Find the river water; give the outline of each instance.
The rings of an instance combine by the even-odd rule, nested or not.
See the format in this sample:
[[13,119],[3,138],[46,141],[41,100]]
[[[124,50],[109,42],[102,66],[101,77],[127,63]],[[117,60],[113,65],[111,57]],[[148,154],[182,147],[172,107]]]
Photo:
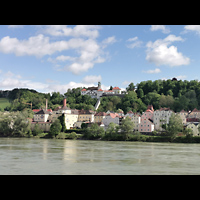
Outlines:
[[0,174],[51,174],[67,174],[81,175],[90,174],[154,174],[200,174],[200,144],[149,143],[133,142],[118,142],[96,141],[74,140],[35,139],[23,138],[0,138]]

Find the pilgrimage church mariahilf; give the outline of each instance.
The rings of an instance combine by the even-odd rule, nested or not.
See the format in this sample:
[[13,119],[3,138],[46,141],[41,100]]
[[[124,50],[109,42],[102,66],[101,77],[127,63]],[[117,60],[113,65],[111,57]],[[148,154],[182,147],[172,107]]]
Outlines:
[[89,95],[93,98],[97,98],[98,99],[103,96],[108,96],[121,95],[121,89],[119,87],[115,87],[111,90],[102,90],[101,87],[101,82],[98,82],[98,87],[89,87],[86,89],[82,89],[81,94],[82,95]]

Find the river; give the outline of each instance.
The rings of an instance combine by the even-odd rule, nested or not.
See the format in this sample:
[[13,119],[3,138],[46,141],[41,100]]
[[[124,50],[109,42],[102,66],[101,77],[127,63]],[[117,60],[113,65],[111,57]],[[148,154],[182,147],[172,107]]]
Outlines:
[[31,174],[68,175],[103,174],[107,175],[108,174],[157,174],[200,174],[200,144],[151,143],[131,142],[119,142],[97,141],[75,140],[36,139],[28,138],[0,138],[0,175],[9,174]]

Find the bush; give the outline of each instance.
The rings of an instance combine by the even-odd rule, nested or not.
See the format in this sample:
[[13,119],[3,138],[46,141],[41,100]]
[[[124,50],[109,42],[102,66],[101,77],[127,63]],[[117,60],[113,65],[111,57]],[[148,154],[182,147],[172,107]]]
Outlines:
[[63,132],[59,133],[56,137],[56,139],[65,139],[66,138],[66,134]]
[[67,138],[70,139],[77,139],[78,136],[77,136],[76,132],[71,132],[68,136]]

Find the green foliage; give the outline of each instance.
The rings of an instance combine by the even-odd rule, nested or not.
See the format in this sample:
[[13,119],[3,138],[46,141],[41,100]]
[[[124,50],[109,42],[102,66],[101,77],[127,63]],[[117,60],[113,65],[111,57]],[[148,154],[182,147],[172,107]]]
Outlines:
[[120,127],[121,131],[124,136],[125,141],[128,137],[128,133],[129,134],[133,133],[133,130],[135,126],[134,122],[132,121],[131,120],[129,117],[125,117],[127,118],[123,119]]
[[95,124],[91,124],[91,126],[87,128],[84,134],[84,138],[89,139],[96,139],[100,138],[104,136],[105,132],[103,128],[98,126],[98,124],[94,123]]
[[169,120],[169,123],[162,127],[166,129],[167,133],[171,138],[172,140],[175,139],[175,138],[179,132],[183,130],[182,120],[181,119],[179,115],[175,115],[173,112]]
[[65,114],[63,114],[59,117],[57,118],[59,119],[62,126],[61,132],[65,132],[66,130],[65,118]]
[[0,134],[4,136],[24,136],[29,133],[30,129],[30,122],[27,120],[26,113],[22,112],[12,112],[10,113],[0,113]]
[[40,129],[38,124],[36,124],[32,132],[32,135],[35,136],[36,136],[42,133],[43,131]]
[[112,135],[116,133],[118,133],[119,127],[120,126],[112,122],[108,125],[107,131],[106,129],[106,134],[108,134]]
[[[130,83],[127,88],[128,93],[122,98],[117,96],[107,97],[102,97],[100,105],[98,111],[102,112],[106,112],[108,110],[116,112],[119,108],[123,110],[125,114],[129,111],[138,112],[143,112],[147,107],[151,103],[154,107],[154,109],[158,109],[161,107],[169,107],[177,113],[183,109],[187,111],[192,110],[195,108],[200,109],[200,84],[197,80],[185,81],[180,80],[178,81],[173,81],[169,79],[169,80],[142,81],[135,86],[133,83]],[[93,110],[97,100],[96,98],[92,98],[88,95],[81,95],[82,88],[80,87],[78,88],[68,89],[64,95],[63,95],[58,92],[54,92],[46,94],[38,92],[34,90],[24,89],[14,89],[9,92],[8,99],[0,99],[0,110],[15,111],[22,111],[25,109],[31,109],[30,105],[24,103],[32,103],[32,108],[34,109],[45,108],[46,103],[46,99],[48,99],[48,108],[54,109],[59,106],[62,106],[64,96],[68,97],[67,98],[67,103],[70,108],[75,109]],[[3,93],[5,95],[8,93],[4,90]]]
[[51,125],[50,130],[48,135],[51,137],[53,137],[57,135],[61,132],[62,126],[59,119],[56,119],[54,123]]
[[68,135],[67,139],[73,139],[73,140],[77,139],[78,136],[77,136],[76,132],[72,132]]

